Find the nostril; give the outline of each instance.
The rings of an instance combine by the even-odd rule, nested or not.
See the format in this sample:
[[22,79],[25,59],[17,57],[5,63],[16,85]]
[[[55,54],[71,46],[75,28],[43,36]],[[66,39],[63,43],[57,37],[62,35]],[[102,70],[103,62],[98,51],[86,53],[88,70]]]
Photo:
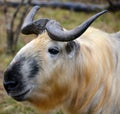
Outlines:
[[11,91],[15,89],[17,87],[18,83],[14,81],[9,81],[7,82],[3,82],[4,86],[7,91]]

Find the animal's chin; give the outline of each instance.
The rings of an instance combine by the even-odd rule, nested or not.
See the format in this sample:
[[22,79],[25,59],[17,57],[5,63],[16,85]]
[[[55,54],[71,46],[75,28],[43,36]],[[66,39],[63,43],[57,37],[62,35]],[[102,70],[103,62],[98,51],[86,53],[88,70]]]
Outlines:
[[25,101],[28,97],[29,93],[30,95],[31,89],[29,89],[25,91],[15,95],[11,95],[12,98],[18,101]]

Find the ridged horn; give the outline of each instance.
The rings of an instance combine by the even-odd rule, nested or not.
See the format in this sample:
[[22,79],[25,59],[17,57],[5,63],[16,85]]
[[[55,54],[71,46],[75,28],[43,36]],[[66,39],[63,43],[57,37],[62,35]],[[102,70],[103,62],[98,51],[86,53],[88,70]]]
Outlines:
[[60,24],[59,22],[58,24],[58,22],[54,20],[50,20],[46,25],[46,29],[48,33],[48,35],[49,35],[51,39],[58,41],[67,42],[67,41],[71,41],[77,38],[85,32],[88,27],[92,24],[93,21],[94,23],[94,19],[95,21],[98,17],[107,12],[107,10],[105,10],[103,11],[98,13],[93,16],[84,22],[80,25],[73,29],[68,31],[64,31]]
[[46,23],[50,20],[48,19],[44,18],[46,19],[41,19],[33,21],[33,19],[36,13],[39,9],[41,7],[37,6],[34,6],[30,11],[26,17],[21,30],[22,33],[27,35],[30,34],[36,34],[37,35],[42,33],[45,29]]

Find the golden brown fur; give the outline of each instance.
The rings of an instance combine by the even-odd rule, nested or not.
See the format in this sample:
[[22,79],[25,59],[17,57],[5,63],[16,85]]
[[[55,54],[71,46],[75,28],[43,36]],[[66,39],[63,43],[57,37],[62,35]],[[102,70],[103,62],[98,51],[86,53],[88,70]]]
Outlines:
[[[39,48],[42,54],[41,55],[44,61],[43,68],[47,70],[45,71],[40,73],[40,75],[44,75],[39,80],[43,81],[41,87],[39,88],[40,92],[39,94],[39,91],[35,93],[33,91],[33,97],[32,97],[28,100],[39,108],[43,110],[49,110],[54,109],[58,107],[62,107],[66,110],[65,111],[71,114],[113,114],[115,109],[116,110],[116,114],[120,111],[120,105],[118,105],[120,101],[120,94],[118,85],[119,82],[116,82],[116,76],[120,81],[120,76],[116,75],[115,72],[117,72],[116,67],[116,59],[115,54],[118,52],[115,52],[116,48],[114,47],[117,40],[113,38],[110,38],[110,35],[102,31],[93,28],[89,28],[80,38],[75,41],[76,42],[80,44],[80,48],[75,57],[69,59],[67,55],[62,55],[62,57],[57,61],[55,61],[55,65],[54,68],[49,68],[49,61],[45,53],[46,45],[51,41],[45,32],[43,35],[39,36],[41,38],[35,39],[35,40],[33,44],[41,48]],[[66,43],[62,43],[58,42],[63,48]],[[113,109],[113,105],[118,108]],[[33,52],[35,52],[34,49]]]
[[[36,76],[30,81],[35,85],[31,92],[28,96],[27,100],[43,111],[50,111],[54,109],[61,108],[65,111],[65,114],[120,114],[120,76],[120,40],[114,35],[109,34],[94,28],[90,28],[81,36],[75,41],[79,48],[75,49],[75,53],[69,54],[66,51],[66,46],[68,42],[60,42],[54,41],[50,39],[46,32],[39,36],[24,47],[18,53],[14,61],[17,61],[17,58],[22,54],[27,58],[31,57],[35,59],[39,64],[41,69],[37,76]],[[55,45],[60,48],[60,54],[56,56],[52,57],[48,52],[48,48]]]
[[114,68],[115,64],[112,46],[112,42],[108,35],[105,33],[101,31],[92,28],[85,32],[85,33],[78,41],[80,42],[80,46],[81,46],[78,56],[76,60],[76,64],[74,78],[72,85],[73,90],[71,90],[72,95],[70,99],[72,103],[72,107],[71,105],[68,110],[71,109],[75,109],[71,112],[75,113],[75,111],[80,114],[85,112],[88,114],[99,111],[100,109],[106,105],[109,106],[107,103],[110,103],[111,95],[112,89],[111,91],[112,86],[112,82],[114,74]]

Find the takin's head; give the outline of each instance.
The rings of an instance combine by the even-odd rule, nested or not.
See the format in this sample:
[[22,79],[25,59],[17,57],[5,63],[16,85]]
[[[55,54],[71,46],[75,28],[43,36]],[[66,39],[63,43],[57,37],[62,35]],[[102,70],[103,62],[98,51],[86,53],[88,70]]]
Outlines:
[[32,21],[34,16],[39,7],[35,5],[26,18],[22,28],[22,33],[25,34],[35,34],[39,35],[38,38],[34,39],[20,50],[15,57],[8,67],[5,73],[4,80],[4,86],[8,94],[16,100],[21,101],[27,100],[36,105],[42,109],[49,109],[54,107],[58,105],[66,99],[68,91],[69,91],[72,80],[74,78],[73,75],[75,67],[76,58],[79,53],[80,47],[81,46],[74,41],[73,40],[79,37],[89,26],[95,19],[101,15],[107,11],[105,11],[101,12],[95,15],[73,30],[67,31],[62,28],[59,23],[54,20],[46,19],[41,19],[34,21]]

